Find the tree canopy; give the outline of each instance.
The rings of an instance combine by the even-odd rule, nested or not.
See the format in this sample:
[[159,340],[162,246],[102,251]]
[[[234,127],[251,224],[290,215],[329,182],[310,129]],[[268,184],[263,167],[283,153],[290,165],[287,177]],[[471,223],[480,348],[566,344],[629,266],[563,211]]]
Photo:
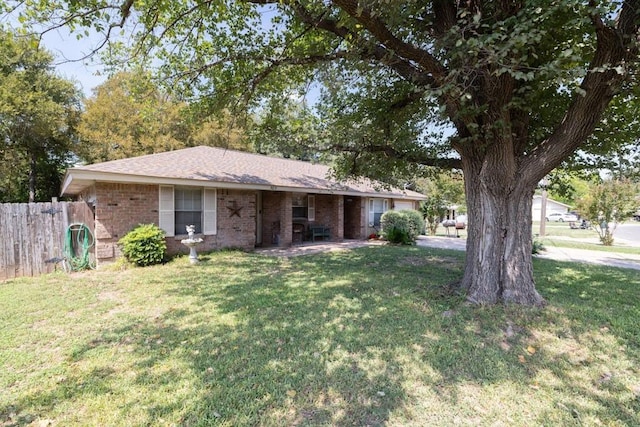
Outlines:
[[248,150],[248,145],[241,129],[230,124],[228,115],[221,120],[209,117],[203,117],[192,111],[187,103],[175,101],[173,97],[163,93],[156,85],[148,73],[141,71],[116,73],[103,84],[94,89],[94,94],[85,103],[85,108],[78,131],[80,142],[77,152],[82,160],[91,163],[172,150],[197,145],[212,145]]
[[0,29],[0,140],[0,200],[7,202],[21,202],[41,200],[48,200],[59,195],[61,175],[71,163],[75,140],[74,135],[80,112],[80,94],[73,83],[56,75],[52,66],[53,56],[39,47],[37,39],[23,36],[17,37],[11,32]]
[[[319,86],[319,113],[324,118],[322,143],[344,154],[337,166],[339,171],[390,179],[411,174],[425,165],[463,169],[469,217],[466,266],[461,285],[472,302],[483,304],[502,302],[543,305],[544,300],[535,289],[531,259],[531,197],[538,182],[553,169],[571,160],[575,154],[608,153],[623,139],[612,132],[620,114],[608,107],[615,97],[635,99],[640,1],[533,0],[471,1],[352,0],[140,1],[92,0],[88,2],[23,0],[22,18],[48,23],[50,28],[65,25],[80,29],[91,27],[103,36],[113,52],[120,52],[124,58],[152,56],[158,60],[158,70],[175,91],[209,109],[244,106],[251,108],[288,99],[290,95]],[[127,50],[115,35],[120,30],[133,41]],[[433,131],[437,125],[453,129],[446,134]],[[599,134],[612,136],[605,141],[595,139]]]

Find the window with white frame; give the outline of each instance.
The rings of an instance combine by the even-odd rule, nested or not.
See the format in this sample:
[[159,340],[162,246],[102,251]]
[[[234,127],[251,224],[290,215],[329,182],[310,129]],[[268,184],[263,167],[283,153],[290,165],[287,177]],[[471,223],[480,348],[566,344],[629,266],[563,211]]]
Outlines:
[[292,197],[292,218],[297,219],[307,218],[308,214],[308,204],[307,195],[302,193],[296,194],[294,193]]
[[159,205],[159,226],[165,231],[167,236],[182,235],[186,234],[186,225],[195,225],[195,233],[209,235],[216,234],[216,189],[204,189],[196,187],[184,187],[160,186]]
[[369,200],[369,226],[376,227],[380,227],[380,219],[383,213],[385,213],[388,209],[388,200],[386,199],[373,198]]
[[174,197],[175,203],[174,207],[175,213],[174,222],[176,231],[180,234],[186,230],[186,226],[191,225],[195,225],[195,233],[199,234],[202,233],[202,189],[196,188],[188,188],[176,187],[174,190]]
[[297,194],[292,195],[292,215],[293,219],[306,219],[309,221],[315,221],[315,195]]

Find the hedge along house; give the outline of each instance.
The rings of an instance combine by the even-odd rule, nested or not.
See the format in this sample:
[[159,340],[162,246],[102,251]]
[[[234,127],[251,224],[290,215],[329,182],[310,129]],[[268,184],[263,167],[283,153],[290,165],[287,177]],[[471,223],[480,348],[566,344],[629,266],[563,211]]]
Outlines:
[[[380,217],[386,210],[416,209],[425,196],[412,191],[394,189],[384,190],[374,182],[366,181],[340,183],[329,178],[329,166],[204,146],[71,168],[66,172],[61,194],[81,198],[94,207],[95,219],[96,260],[104,262],[120,256],[117,241],[138,224],[151,223],[159,225],[166,233],[168,252],[174,254],[188,251],[179,241],[186,237],[186,225],[196,225],[196,234],[204,239],[198,250],[209,250],[230,247],[248,250],[263,246],[288,246],[316,237],[324,240],[363,239],[379,229]],[[324,231],[316,235],[309,232],[320,228]]]

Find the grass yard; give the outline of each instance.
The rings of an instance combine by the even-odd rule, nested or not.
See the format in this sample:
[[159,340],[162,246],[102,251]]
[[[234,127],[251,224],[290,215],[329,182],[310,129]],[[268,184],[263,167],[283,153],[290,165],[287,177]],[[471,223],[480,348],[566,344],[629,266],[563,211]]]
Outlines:
[[[552,246],[579,249],[593,250],[607,252],[613,252],[631,254],[640,254],[640,247],[628,246],[619,242],[619,233],[614,233],[614,246],[605,246],[600,243],[597,232],[590,229],[571,229],[567,223],[553,222],[547,222],[545,237],[540,239],[545,246]],[[538,234],[540,229],[540,222],[534,222],[533,227],[534,236]]]
[[[545,237],[541,238],[539,237],[540,226],[540,222],[533,221],[532,232],[535,237],[547,247],[558,247],[620,253],[640,255],[640,247],[636,246],[630,246],[620,243],[619,235],[614,232],[614,246],[605,246],[600,243],[597,232],[590,229],[571,229],[567,223],[555,222],[547,222],[545,229]],[[439,226],[436,233],[437,236],[456,236],[456,230],[450,227],[448,235],[445,227]],[[460,238],[467,238],[467,229],[457,231]]]
[[269,425],[392,425],[617,426],[640,425],[640,274],[635,271],[534,259],[538,288],[551,304],[544,310],[509,307],[478,308],[468,305],[446,285],[460,278],[464,253],[425,248],[380,246],[286,259],[231,251],[208,254],[200,264],[192,267],[185,256],[163,266],[121,271],[99,271],[70,275],[58,274],[0,283],[0,427],[12,426]]
[[614,244],[613,246],[607,246],[597,243],[583,242],[578,240],[564,239],[559,239],[551,237],[540,239],[545,247],[559,247],[575,249],[591,250],[603,252],[640,255],[640,247],[634,246],[622,246]]

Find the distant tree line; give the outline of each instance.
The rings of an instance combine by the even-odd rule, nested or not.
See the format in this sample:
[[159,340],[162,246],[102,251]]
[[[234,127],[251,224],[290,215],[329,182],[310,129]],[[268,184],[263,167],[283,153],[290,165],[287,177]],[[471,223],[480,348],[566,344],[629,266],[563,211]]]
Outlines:
[[[287,111],[264,111],[252,117],[234,117],[227,111],[211,113],[205,104],[187,103],[162,91],[150,73],[140,68],[116,72],[104,83],[93,89],[93,94],[86,100],[75,83],[58,75],[55,69],[53,55],[41,47],[36,37],[16,33],[0,28],[0,156],[0,202],[20,202],[45,201],[58,196],[65,170],[76,164],[88,164],[202,145],[216,146],[292,158],[310,160],[317,157],[311,147],[316,126],[308,110],[292,100]],[[299,136],[305,127],[304,137]],[[285,123],[289,130],[282,130]]]

